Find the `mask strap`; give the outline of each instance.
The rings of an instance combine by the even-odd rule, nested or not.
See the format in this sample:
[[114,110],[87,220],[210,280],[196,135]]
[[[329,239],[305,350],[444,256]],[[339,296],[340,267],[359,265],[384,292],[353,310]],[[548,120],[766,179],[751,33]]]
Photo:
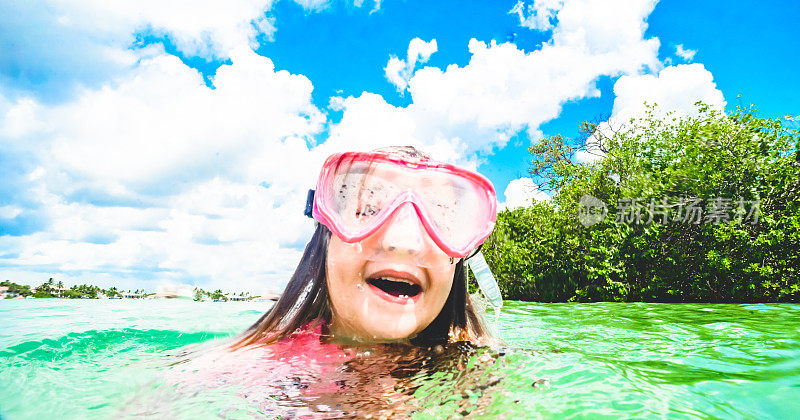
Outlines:
[[484,243],[482,243],[478,245],[478,246],[470,255],[464,258],[466,260],[468,260],[480,252],[482,248],[483,244]]
[[308,192],[307,197],[307,201],[305,206],[304,215],[310,218],[313,218],[313,205],[315,193],[315,190],[311,189]]

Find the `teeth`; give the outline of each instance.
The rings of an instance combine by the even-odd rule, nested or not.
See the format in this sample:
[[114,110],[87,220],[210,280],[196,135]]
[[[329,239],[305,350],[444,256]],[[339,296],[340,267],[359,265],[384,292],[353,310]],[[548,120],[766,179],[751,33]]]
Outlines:
[[406,283],[412,285],[416,284],[407,279],[402,278],[386,277],[381,277],[384,279],[397,282],[401,282]]
[[402,299],[406,299],[410,296],[404,295],[400,295],[398,296]]

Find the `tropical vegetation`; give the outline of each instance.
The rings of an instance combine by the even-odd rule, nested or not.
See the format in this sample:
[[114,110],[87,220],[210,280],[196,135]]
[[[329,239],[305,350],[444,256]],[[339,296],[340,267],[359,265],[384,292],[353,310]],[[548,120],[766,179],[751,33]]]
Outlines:
[[[74,285],[69,288],[65,287],[62,281],[55,281],[51,277],[41,285],[33,288],[28,285],[21,285],[7,280],[0,282],[0,287],[8,287],[6,299],[16,296],[42,298],[97,298],[101,295],[109,297],[121,297],[122,291],[114,287],[108,289],[104,289],[97,286],[83,284],[79,285]],[[137,290],[133,293],[143,293],[144,291]]]
[[800,138],[791,118],[761,118],[752,106],[725,112],[697,103],[695,116],[682,118],[659,114],[657,106],[650,106],[647,115],[618,127],[583,122],[580,137],[570,140],[560,136],[547,137],[531,145],[531,174],[542,190],[551,193],[552,199],[500,212],[494,232],[482,249],[500,284],[504,296],[509,299],[552,302],[567,301],[754,302],[796,301],[800,300]]

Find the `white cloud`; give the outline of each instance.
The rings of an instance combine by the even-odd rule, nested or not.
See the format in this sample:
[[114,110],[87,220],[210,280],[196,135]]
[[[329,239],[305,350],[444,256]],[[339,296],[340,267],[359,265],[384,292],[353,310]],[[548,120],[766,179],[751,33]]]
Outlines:
[[48,228],[37,233],[3,238],[3,248],[12,256],[3,258],[3,265],[16,267],[23,272],[44,268],[67,273],[93,272],[135,276],[180,282],[193,278],[204,287],[261,291],[267,284],[279,285],[286,282],[299,259],[302,243],[310,237],[314,224],[302,214],[306,188],[312,187],[317,174],[307,168],[319,167],[323,157],[308,148],[307,139],[321,130],[325,118],[311,103],[312,84],[304,77],[275,70],[271,61],[244,47],[231,52],[231,64],[219,67],[210,88],[196,72],[171,55],[159,53],[144,60],[123,77],[99,89],[84,89],[75,101],[49,106],[28,98],[6,103],[0,121],[5,121],[0,136],[4,151],[12,148],[41,162],[14,187],[29,194],[37,209],[9,206],[0,208],[7,220],[34,211],[45,219]]
[[[16,48],[26,47],[45,54],[62,54],[49,43],[41,42],[40,36],[51,38],[64,34],[83,48],[90,48],[107,57],[119,56],[128,63],[130,53],[124,50],[134,41],[134,33],[150,31],[155,34],[169,36],[178,49],[188,55],[197,55],[207,57],[227,57],[228,52],[239,46],[254,46],[258,35],[271,36],[275,29],[271,18],[266,13],[271,9],[273,0],[233,0],[222,3],[207,1],[178,0],[169,2],[122,0],[113,2],[92,0],[77,2],[63,2],[55,0],[43,0],[21,4],[11,1],[6,5],[18,14],[11,13],[10,25],[24,25],[26,20],[36,22],[35,26],[26,28],[16,35],[24,43]],[[69,44],[58,43],[58,48],[72,48]],[[86,51],[81,51],[79,55],[86,58]],[[21,53],[31,56],[30,50]]]
[[518,0],[514,7],[508,12],[511,14],[517,14],[519,18],[521,26],[534,30],[542,31],[551,30],[554,26],[554,22],[557,12],[564,7],[564,0],[538,0],[530,4],[526,4],[523,0]]
[[[120,274],[153,271],[150,280],[199,280],[202,287],[259,291],[267,284],[277,285],[285,284],[299,259],[300,251],[291,246],[310,238],[313,224],[301,214],[303,194],[285,193],[258,186],[215,179],[169,199],[166,207],[141,209],[122,207],[101,207],[79,203],[61,204],[54,203],[49,210],[54,223],[47,231],[20,238],[17,244],[20,254],[12,262],[21,267],[56,267],[55,272],[110,272]],[[109,240],[96,242],[98,236]]]
[[[28,1],[0,0],[0,8],[3,12],[3,29],[0,33],[0,45],[13,45],[14,48],[0,49],[0,61],[5,65],[0,70],[0,84],[5,84],[6,94],[24,95],[35,92],[49,101],[59,101],[71,97],[76,86],[95,88],[127,71],[150,52],[148,47],[142,51],[142,41],[151,37],[166,38],[182,55],[224,60],[236,49],[247,48],[254,49],[265,40],[272,40],[276,30],[275,19],[271,14],[274,0],[231,0],[226,2],[179,0],[165,2],[152,0],[120,0],[116,1],[90,0],[67,2],[56,0],[34,0]],[[321,10],[328,4],[328,0],[295,0],[306,8]],[[380,8],[380,0],[374,3],[374,11]]]
[[343,149],[362,150],[397,144],[414,143],[414,137],[415,121],[400,108],[388,104],[380,95],[365,92],[359,97],[349,97],[342,100],[337,106],[344,111],[343,117],[339,124],[333,127],[330,138],[319,147],[329,149],[331,153],[338,151],[333,149],[334,145]]
[[226,175],[236,179],[252,181],[263,170],[249,167],[245,161],[270,154],[268,149],[291,135],[307,136],[320,128],[324,118],[311,103],[312,84],[306,78],[283,71],[276,72],[271,61],[245,48],[232,52],[232,64],[221,66],[213,78],[213,89],[206,86],[201,75],[171,55],[161,54],[145,60],[116,85],[93,91],[86,91],[76,101],[44,110],[40,119],[49,123],[39,134],[46,137],[51,145],[41,160],[60,163],[59,168],[69,174],[71,183],[85,179],[99,182],[106,191],[120,186],[123,190],[157,194],[166,178],[182,184],[213,175]]
[[16,206],[10,205],[0,206],[0,218],[11,219],[15,218],[22,213],[22,209]]
[[306,11],[311,12],[316,12],[321,11],[329,7],[332,1],[328,0],[293,0],[298,4],[302,6]]
[[8,108],[4,113],[3,123],[0,127],[0,136],[11,138],[19,138],[42,127],[42,122],[37,120],[38,104],[33,99],[27,98],[22,98]]
[[391,56],[384,70],[386,78],[391,83],[396,86],[398,92],[403,92],[407,89],[409,80],[412,76],[417,63],[423,63],[427,62],[432,54],[438,50],[435,38],[429,42],[424,41],[419,38],[415,38],[410,41],[407,53],[407,58],[402,60],[395,56]]
[[[462,156],[461,160],[473,160],[476,152],[490,153],[494,148],[503,147],[514,134],[526,129],[533,138],[538,135],[540,125],[559,116],[563,103],[600,95],[595,83],[600,76],[634,75],[661,68],[657,55],[659,41],[655,38],[645,39],[646,19],[656,3],[652,0],[626,1],[579,0],[566,2],[558,14],[558,23],[553,32],[553,39],[538,50],[527,53],[511,43],[498,44],[493,41],[488,44],[474,39],[469,42],[470,60],[466,66],[449,65],[444,71],[432,66],[415,71],[407,83],[413,102],[408,107],[392,107],[380,98],[364,95],[347,99],[341,126],[332,128],[332,139],[343,144],[353,138],[362,143],[367,139],[404,138],[426,145],[435,143],[444,155]],[[398,59],[387,64],[387,74],[402,75],[403,61]],[[402,87],[402,77],[397,77],[394,82]],[[380,118],[368,117],[381,112]]]
[[256,36],[260,34],[271,36],[275,29],[270,18],[266,14],[272,7],[273,0],[234,0],[223,3],[204,1],[177,0],[166,3],[152,0],[146,1],[123,0],[114,2],[100,1],[89,1],[77,4],[61,4],[57,2],[52,3],[65,25],[73,25],[95,32],[114,32],[125,35],[148,29],[171,38],[179,50],[190,55],[226,57],[228,52],[237,47],[246,46],[255,46]]
[[720,110],[724,109],[726,103],[722,93],[716,86],[711,73],[700,63],[695,63],[666,67],[655,75],[650,74],[642,75],[628,75],[620,77],[614,87],[615,99],[611,119],[619,124],[625,123],[631,118],[642,116],[645,102],[657,105],[660,112],[667,112],[672,111],[678,117],[694,115],[696,111],[694,103],[700,101]]
[[475,168],[477,164],[458,137],[452,138],[445,135],[437,125],[438,121],[429,119],[415,107],[396,107],[388,103],[380,96],[372,93],[364,92],[361,96],[345,98],[341,104],[344,112],[341,121],[331,127],[329,138],[314,151],[323,155],[350,150],[365,151],[392,145],[411,145],[428,153],[436,159]]
[[680,57],[686,62],[691,62],[697,52],[696,50],[688,49],[684,49],[684,48],[682,44],[678,44],[677,46],[676,44],[676,52],[675,50],[676,55]]
[[410,71],[414,69],[409,69],[405,61],[393,56],[391,56],[384,70],[385,76],[389,82],[393,84],[397,88],[398,92],[404,92],[407,88],[408,79],[410,78]]
[[[373,8],[371,9],[370,14],[380,10],[382,2],[382,0],[374,0],[373,4]],[[365,0],[353,0],[353,5],[356,7],[362,7],[365,2]]]
[[[329,9],[333,3],[333,0],[293,0],[298,4],[302,6],[306,12],[320,12]],[[381,0],[373,0],[373,7],[370,12],[370,14],[380,10],[381,4]],[[365,0],[352,0],[351,4],[357,8],[361,8],[366,3]]]
[[184,56],[226,60],[236,48],[254,48],[262,41],[271,39],[275,31],[274,18],[269,15],[274,0],[234,0],[223,2],[180,0],[167,2],[130,0],[109,1],[93,0],[66,2],[58,0],[34,0],[28,1],[0,0],[0,8],[3,12],[3,29],[0,33],[0,45],[13,45],[13,48],[0,48],[0,84],[9,98],[32,96],[49,103],[69,101],[82,88],[96,89],[116,78],[123,76],[140,61],[152,55],[154,49],[161,48],[157,40],[164,38]]
[[[202,287],[258,291],[287,281],[314,226],[302,213],[306,190],[314,185],[321,162],[330,153],[345,150],[367,150],[386,145],[412,144],[439,158],[475,169],[482,158],[524,129],[535,136],[541,124],[558,116],[564,103],[600,95],[595,83],[600,76],[621,76],[614,111],[626,116],[638,88],[650,87],[651,80],[642,74],[659,71],[658,38],[645,39],[646,17],[653,10],[654,0],[622,1],[579,0],[541,3],[536,20],[546,15],[554,36],[538,50],[526,53],[515,45],[471,40],[468,46],[471,56],[467,65],[414,70],[437,50],[435,41],[411,40],[405,60],[388,61],[385,76],[411,95],[411,105],[397,108],[369,91],[356,96],[330,98],[328,109],[342,112],[341,122],[326,127],[325,116],[311,103],[312,82],[303,76],[275,70],[272,61],[253,52],[254,40],[275,30],[267,14],[271,1],[236,1],[216,19],[211,17],[220,5],[201,3],[143,4],[140,11],[129,3],[94,3],[53,9],[56,21],[83,35],[81,46],[93,46],[119,65],[111,78],[79,88],[76,98],[55,105],[32,98],[7,95],[0,79],[0,154],[24,161],[15,191],[24,192],[24,200],[0,207],[1,214],[17,218],[37,216],[45,228],[19,236],[0,236],[0,249],[6,250],[2,262],[22,273],[64,272],[73,279],[84,279],[87,272],[109,282],[148,277],[157,283],[197,281]],[[201,74],[157,47],[127,51],[133,33],[143,28],[174,38],[181,51],[206,56],[229,56],[232,63],[220,67],[207,85]],[[547,198],[527,177],[512,181],[506,188],[507,207]],[[673,90],[694,79],[696,88],[706,86],[697,68],[679,70],[682,80],[667,69],[652,77]],[[316,147],[314,138],[327,131],[328,140]],[[94,39],[112,40],[95,46]]]
[[530,177],[523,177],[510,181],[504,192],[506,199],[505,203],[500,203],[500,210],[505,209],[513,209],[519,207],[528,207],[535,201],[545,201],[550,200],[550,196],[544,192],[538,189],[538,187]]
[[631,119],[644,117],[647,109],[645,103],[657,106],[653,113],[657,117],[663,117],[669,113],[676,118],[692,116],[696,115],[696,102],[701,101],[718,110],[724,110],[726,103],[722,93],[716,86],[712,75],[700,62],[666,67],[657,74],[627,75],[619,78],[614,87],[615,98],[612,114],[609,120],[598,127],[600,133],[596,133],[587,140],[590,149],[596,153],[581,152],[577,153],[575,159],[580,162],[590,162],[602,159],[602,153],[598,152],[597,144],[603,133],[608,134],[611,129],[618,130],[625,129]]
[[340,111],[344,109],[344,104],[345,98],[344,98],[340,96],[332,96],[331,98],[330,96],[328,108],[334,111]]
[[[314,226],[302,213],[306,190],[312,187],[324,155],[310,148],[326,119],[311,102],[312,83],[303,76],[275,70],[272,61],[253,52],[255,36],[271,34],[273,21],[264,14],[272,2],[241,1],[220,5],[175,2],[159,9],[156,3],[88,3],[40,8],[39,20],[54,23],[51,39],[67,30],[80,48],[73,53],[79,60],[98,61],[91,48],[118,60],[120,64],[101,85],[88,84],[78,89],[74,98],[52,104],[28,95],[7,95],[11,88],[0,77],[0,158],[18,166],[6,169],[0,188],[14,193],[0,202],[0,231],[11,226],[17,236],[1,235],[2,265],[32,278],[42,271],[84,280],[87,273],[106,282],[143,280],[198,281],[204,287],[260,289],[286,283]],[[219,67],[209,83],[198,72],[157,46],[127,50],[134,32],[144,29],[170,37],[185,54],[229,57],[232,63]],[[50,56],[46,59],[69,68],[76,64]],[[45,44],[31,39],[29,44],[41,50]]]

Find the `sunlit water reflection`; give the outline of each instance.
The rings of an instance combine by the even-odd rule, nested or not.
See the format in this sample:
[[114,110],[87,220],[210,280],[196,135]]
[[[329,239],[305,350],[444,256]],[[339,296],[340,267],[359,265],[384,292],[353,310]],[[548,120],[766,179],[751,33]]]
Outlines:
[[256,302],[206,303],[170,301],[0,300],[0,416],[4,419],[51,418],[122,418],[132,415],[160,418],[264,418],[306,416],[316,418],[371,414],[377,417],[435,417],[508,415],[512,417],[758,417],[791,418],[800,410],[800,304],[742,305],[597,303],[593,304],[544,304],[507,302],[499,319],[499,332],[506,345],[491,349],[461,344],[429,349],[398,345],[348,348],[322,343],[310,333],[290,344],[234,353],[221,350],[219,345],[257,319],[270,305]]

